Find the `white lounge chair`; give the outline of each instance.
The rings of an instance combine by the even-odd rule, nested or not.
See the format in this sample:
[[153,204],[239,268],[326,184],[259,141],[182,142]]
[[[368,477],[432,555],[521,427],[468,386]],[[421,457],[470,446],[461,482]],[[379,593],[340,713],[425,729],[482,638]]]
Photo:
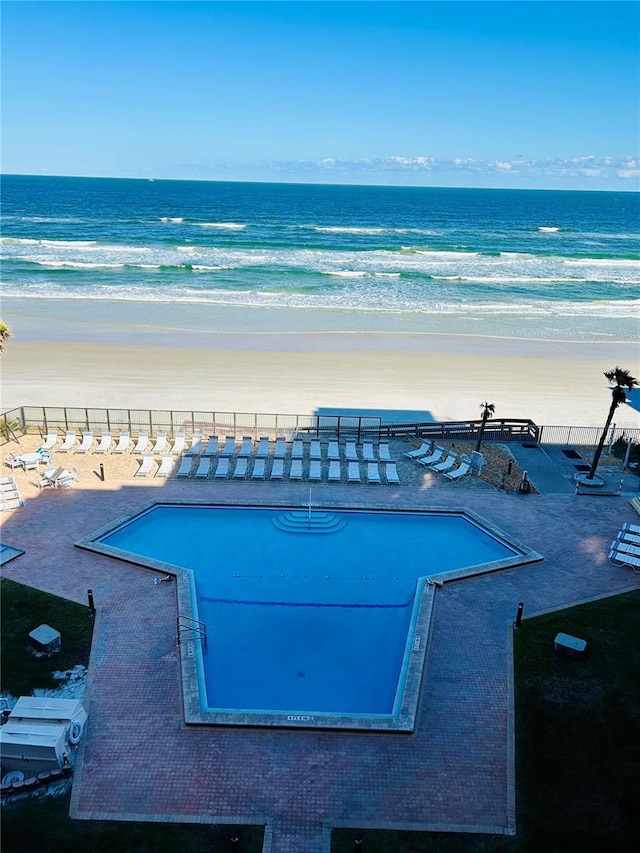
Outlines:
[[274,459],[284,459],[286,454],[287,444],[287,439],[282,436],[278,436],[276,440],[274,451]]
[[618,539],[630,544],[635,545],[640,545],[640,535],[635,534],[628,532],[623,529],[619,534]]
[[186,437],[185,432],[181,431],[176,433],[174,441],[170,452],[175,455],[183,453],[186,445]]
[[229,469],[229,457],[221,457],[218,461],[214,476],[215,479],[225,479],[228,477]]
[[348,464],[348,483],[356,482],[360,483],[361,481],[359,462],[351,461]]
[[428,466],[439,461],[444,454],[444,447],[436,446],[431,454],[427,456],[421,458],[417,458],[415,461],[419,464],[424,466]]
[[186,454],[192,456],[200,453],[202,442],[202,435],[201,431],[197,430],[192,433],[190,448],[186,452]]
[[624,523],[621,530],[635,534],[640,534],[640,526],[629,523]]
[[87,453],[91,448],[93,444],[93,431],[84,431],[82,434],[82,438],[81,442],[75,450],[76,453]]
[[451,469],[455,466],[458,457],[454,454],[449,454],[444,460],[436,464],[430,466],[430,469],[438,473],[442,473]]
[[124,453],[128,451],[131,445],[131,439],[129,431],[121,431],[116,447],[113,449],[113,453]]
[[400,481],[397,469],[397,465],[395,461],[390,462],[385,463],[384,471],[388,484],[396,484],[400,482]]
[[443,472],[445,473],[442,475],[451,480],[459,479],[467,474],[470,470],[470,462],[463,461],[458,467],[452,470]]
[[152,453],[144,452],[142,460],[139,469],[135,472],[135,476],[146,477],[150,474],[153,468],[154,464],[154,459]]
[[207,445],[202,454],[204,456],[208,456],[208,457],[217,455],[218,451],[219,444],[219,440],[217,435],[209,437]]
[[309,481],[319,481],[322,479],[321,460],[310,460],[309,477]]
[[265,473],[265,468],[266,462],[265,458],[256,458],[253,469],[251,477],[253,479],[264,479]]
[[46,435],[45,440],[39,449],[39,450],[48,451],[54,447],[58,440],[57,430],[49,430]]
[[173,457],[171,453],[165,453],[162,457],[160,464],[156,473],[156,477],[167,477],[171,475],[174,465],[174,461]]
[[237,458],[235,469],[233,474],[233,478],[238,479],[245,479],[247,474],[248,462],[248,457],[244,456],[241,456]]
[[56,481],[61,475],[69,473],[61,466],[56,467],[52,465],[51,467],[45,468],[37,483],[38,488],[42,489],[49,486],[53,487],[56,485]]
[[301,480],[303,475],[302,468],[302,459],[292,459],[289,475],[289,480]]
[[380,483],[381,481],[379,467],[377,462],[367,462],[367,481],[370,483]]
[[369,441],[364,441],[362,447],[362,457],[364,461],[369,462],[376,462],[375,450],[373,442]]
[[269,450],[270,439],[266,436],[260,436],[256,453],[256,459],[264,459],[268,456]]
[[430,440],[425,440],[419,448],[409,451],[404,454],[407,457],[411,459],[416,459],[419,457],[427,455],[430,451],[434,443]]
[[137,453],[145,453],[147,449],[149,442],[149,436],[147,431],[143,431],[139,433],[137,441],[131,453],[139,454]]
[[238,452],[238,458],[248,458],[251,454],[253,450],[253,440],[252,436],[248,436],[244,435],[242,439],[240,450]]
[[378,446],[379,456],[380,460],[384,462],[388,462],[393,461],[390,452],[390,447],[388,441],[381,441]]
[[320,440],[316,438],[312,438],[310,444],[310,460],[321,460],[322,456],[322,450]]
[[207,478],[210,474],[212,458],[203,456],[200,459],[194,476],[197,478]]
[[609,554],[609,558],[615,565],[634,568],[633,569],[636,573],[640,573],[640,558],[629,554],[622,553],[616,550],[612,549]]
[[291,458],[293,459],[302,460],[304,451],[304,446],[303,439],[299,437],[294,438],[292,443]]
[[75,431],[71,431],[67,430],[63,442],[57,450],[57,452],[70,452],[71,450],[76,444],[77,438]]
[[281,458],[274,458],[270,478],[273,479],[283,479],[284,473],[284,460]]
[[193,457],[186,455],[182,457],[177,473],[177,477],[189,477],[190,475],[193,464]]
[[96,447],[94,452],[99,453],[107,453],[111,447],[112,441],[111,431],[102,431],[100,441]]
[[232,456],[235,450],[236,444],[236,440],[235,436],[228,436],[225,438],[225,442],[220,455],[223,457],[228,457]]
[[[0,493],[10,492],[16,490],[17,486],[15,481],[13,478],[9,478],[11,482],[0,482]],[[51,471],[55,469],[47,469],[43,472],[42,479],[46,476],[47,471]]]
[[341,469],[339,460],[329,460],[328,482],[341,482]]
[[24,506],[24,502],[20,499],[14,499],[0,500],[0,511],[6,511]]
[[354,440],[347,440],[345,448],[345,457],[347,461],[357,461],[358,457],[356,445]]
[[636,557],[640,557],[640,547],[635,545],[629,544],[617,538],[612,544],[611,548],[619,553],[630,555]]
[[330,440],[329,442],[327,455],[329,460],[340,460],[339,444],[337,440]]
[[168,440],[166,432],[159,431],[157,435],[155,443],[151,451],[155,454],[164,452],[168,445]]

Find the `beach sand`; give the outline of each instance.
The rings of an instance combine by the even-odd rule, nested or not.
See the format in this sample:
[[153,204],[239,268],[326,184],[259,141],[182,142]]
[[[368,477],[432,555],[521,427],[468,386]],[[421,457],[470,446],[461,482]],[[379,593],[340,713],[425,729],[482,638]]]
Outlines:
[[[255,413],[308,414],[339,410],[389,413],[388,420],[401,420],[408,411],[425,419],[441,420],[476,419],[484,399],[496,405],[495,417],[530,419],[540,425],[603,426],[611,398],[603,372],[619,364],[638,377],[638,347],[628,343],[569,343],[432,334],[255,334],[209,333],[206,338],[185,336],[179,345],[164,346],[28,340],[11,339],[2,358],[2,411],[23,405],[95,407]],[[639,427],[638,411],[627,405],[619,408],[615,420],[619,427]]]

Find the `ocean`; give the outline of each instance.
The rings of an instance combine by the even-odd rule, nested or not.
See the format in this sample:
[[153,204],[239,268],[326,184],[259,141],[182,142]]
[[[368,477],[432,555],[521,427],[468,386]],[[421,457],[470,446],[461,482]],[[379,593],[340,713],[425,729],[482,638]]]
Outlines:
[[237,332],[423,332],[571,341],[637,341],[640,269],[640,193],[343,186],[14,176],[2,177],[2,252],[3,320],[21,325],[21,338],[29,337],[31,325],[58,314],[81,325],[112,322],[122,329],[130,316],[161,329]]

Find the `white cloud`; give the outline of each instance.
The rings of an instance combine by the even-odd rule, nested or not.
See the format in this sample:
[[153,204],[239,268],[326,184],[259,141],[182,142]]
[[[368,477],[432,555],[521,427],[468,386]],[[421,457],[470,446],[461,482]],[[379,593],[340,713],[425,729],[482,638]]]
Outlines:
[[496,161],[494,165],[498,169],[502,171],[510,171],[513,167],[511,163],[503,161]]
[[624,169],[617,172],[618,177],[625,179],[640,177],[640,169]]

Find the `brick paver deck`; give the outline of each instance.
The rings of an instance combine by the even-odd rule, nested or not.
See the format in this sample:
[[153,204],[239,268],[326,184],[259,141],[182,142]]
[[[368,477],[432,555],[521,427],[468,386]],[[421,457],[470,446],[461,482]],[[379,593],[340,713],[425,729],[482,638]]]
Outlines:
[[38,492],[23,472],[16,474],[27,506],[4,515],[2,541],[26,551],[1,569],[4,576],[85,604],[91,587],[98,608],[85,703],[90,719],[78,757],[72,797],[72,816],[79,818],[194,821],[266,824],[267,847],[276,853],[319,853],[327,850],[330,826],[376,827],[507,833],[514,832],[513,745],[513,701],[511,679],[511,625],[521,600],[527,615],[640,587],[640,576],[608,563],[608,547],[623,522],[637,520],[625,499],[568,495],[517,495],[427,479],[419,486],[313,485],[313,503],[331,506],[449,507],[463,505],[546,557],[542,563],[447,584],[436,593],[432,633],[416,729],[413,734],[187,727],[183,721],[175,625],[175,584],[154,585],[150,571],[73,547],[74,542],[152,498],[210,497],[215,503],[228,499],[259,504],[305,504],[309,497],[309,483],[141,481],[114,478],[117,463],[108,456],[85,464],[103,462],[108,474],[105,483],[88,473],[70,490]]

